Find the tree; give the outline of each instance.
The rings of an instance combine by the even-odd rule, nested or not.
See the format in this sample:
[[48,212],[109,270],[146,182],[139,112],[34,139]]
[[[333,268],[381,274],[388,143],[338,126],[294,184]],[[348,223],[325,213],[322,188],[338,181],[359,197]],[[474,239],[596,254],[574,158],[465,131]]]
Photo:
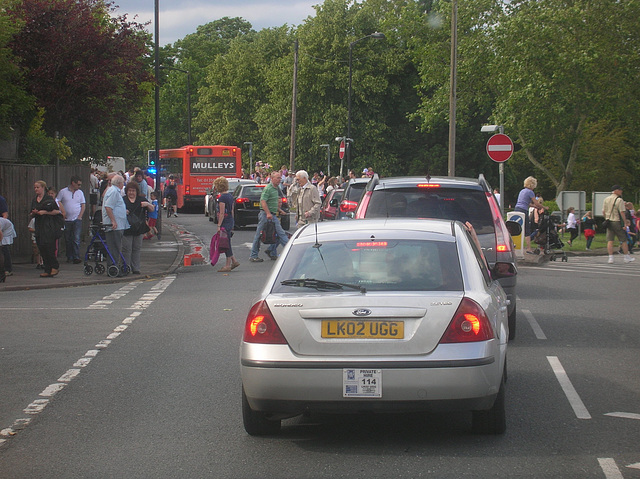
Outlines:
[[511,3],[509,15],[496,27],[494,38],[496,53],[492,69],[495,81],[497,103],[494,116],[516,132],[516,137],[529,161],[545,174],[555,189],[555,195],[569,187],[588,140],[594,146],[598,143],[594,127],[604,120],[627,131],[638,131],[639,91],[637,76],[640,66],[640,34],[636,20],[640,12],[640,4],[636,2],[622,2],[575,0],[536,0]]
[[86,156],[100,157],[108,154],[113,142],[113,133],[117,125],[128,125],[149,91],[149,84],[152,80],[145,63],[149,37],[144,31],[142,25],[127,20],[126,16],[113,18],[108,14],[113,4],[106,4],[100,0],[23,0],[14,2],[6,9],[14,22],[23,26],[10,44],[25,72],[27,91],[35,97],[37,106],[44,109],[44,131],[52,138],[57,131],[61,137],[66,137],[76,159]]
[[12,37],[19,28],[4,11],[0,11],[0,140],[8,139],[15,127],[26,126],[24,112],[32,110],[34,99],[25,90],[22,75],[14,55],[9,45]]
[[[167,69],[162,72],[160,97],[161,117],[160,131],[161,135],[161,144],[171,148],[187,144],[188,118],[187,98],[191,97],[192,121],[198,114],[199,90],[206,82],[208,72],[218,56],[225,55],[229,50],[232,41],[237,38],[242,38],[256,34],[249,22],[237,17],[233,18],[226,17],[200,26],[196,32],[188,35],[171,46],[165,48],[161,65]],[[201,134],[206,132],[198,127],[198,123],[192,122],[192,143],[199,143]],[[187,92],[187,81],[191,81]]]

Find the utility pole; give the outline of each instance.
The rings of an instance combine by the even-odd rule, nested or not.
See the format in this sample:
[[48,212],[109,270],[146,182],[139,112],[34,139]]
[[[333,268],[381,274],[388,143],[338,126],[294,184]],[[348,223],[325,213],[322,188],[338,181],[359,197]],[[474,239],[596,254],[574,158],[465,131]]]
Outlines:
[[456,133],[456,99],[457,77],[457,0],[452,0],[451,36],[451,59],[450,82],[450,99],[449,122],[449,137],[448,172],[448,176],[452,177],[455,176],[455,155]]
[[294,46],[294,64],[293,81],[292,104],[291,136],[290,151],[290,159],[289,170],[294,171],[295,145],[296,138],[297,104],[297,85],[298,63],[298,48],[299,44],[296,38]]

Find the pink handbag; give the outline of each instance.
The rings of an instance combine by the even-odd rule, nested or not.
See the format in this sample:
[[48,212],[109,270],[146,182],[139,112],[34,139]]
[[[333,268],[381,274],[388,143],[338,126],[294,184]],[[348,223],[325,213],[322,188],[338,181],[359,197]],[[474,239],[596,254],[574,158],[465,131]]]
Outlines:
[[220,236],[218,232],[211,238],[210,249],[210,261],[212,266],[215,266],[220,256],[219,243]]

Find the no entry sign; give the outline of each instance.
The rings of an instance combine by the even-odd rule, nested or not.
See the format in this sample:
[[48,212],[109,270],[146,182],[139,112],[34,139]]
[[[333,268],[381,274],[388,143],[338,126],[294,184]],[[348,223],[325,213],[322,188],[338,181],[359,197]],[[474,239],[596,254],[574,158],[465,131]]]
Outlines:
[[486,147],[487,154],[492,160],[500,163],[504,162],[510,158],[514,150],[514,146],[510,137],[504,134],[494,134],[488,141]]
[[345,142],[346,141],[342,140],[339,145],[339,158],[342,159],[344,158],[345,154]]

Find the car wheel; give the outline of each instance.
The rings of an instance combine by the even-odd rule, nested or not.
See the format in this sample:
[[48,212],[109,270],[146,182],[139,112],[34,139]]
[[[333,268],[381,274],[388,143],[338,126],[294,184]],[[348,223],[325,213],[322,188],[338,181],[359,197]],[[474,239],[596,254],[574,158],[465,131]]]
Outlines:
[[472,429],[475,434],[491,434],[496,435],[505,433],[506,427],[505,394],[505,381],[503,376],[499,392],[491,409],[484,411],[472,411]]
[[270,435],[278,433],[281,427],[281,420],[276,420],[268,419],[265,413],[252,410],[245,395],[244,389],[242,389],[242,410],[244,427],[247,433],[253,436]]
[[516,335],[516,309],[515,307],[511,314],[509,314],[508,319],[508,323],[509,333],[508,338],[510,341],[515,339]]

